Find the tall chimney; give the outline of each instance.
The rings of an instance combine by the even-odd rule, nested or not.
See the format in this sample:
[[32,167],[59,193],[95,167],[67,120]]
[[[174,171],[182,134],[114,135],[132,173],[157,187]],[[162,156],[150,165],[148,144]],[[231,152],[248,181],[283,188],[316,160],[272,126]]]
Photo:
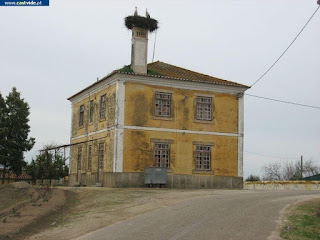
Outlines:
[[143,74],[147,74],[147,64],[148,44],[148,30],[146,29],[141,28],[137,27],[134,27],[131,29],[132,33],[132,41],[131,62],[131,67],[135,73]]
[[158,21],[150,17],[150,15],[146,8],[146,13],[145,17],[139,15],[136,6],[134,14],[125,18],[125,26],[132,31],[132,38],[131,61],[131,66],[132,70],[136,73],[143,74],[147,74],[147,65],[148,43],[148,33],[154,31],[158,29]]

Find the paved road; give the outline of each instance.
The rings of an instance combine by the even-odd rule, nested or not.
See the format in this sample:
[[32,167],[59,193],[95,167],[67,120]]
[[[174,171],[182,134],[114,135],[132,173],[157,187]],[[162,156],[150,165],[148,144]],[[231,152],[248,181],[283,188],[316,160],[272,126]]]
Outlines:
[[213,191],[214,195],[207,196],[191,199],[175,205],[152,211],[96,231],[83,236],[79,239],[83,240],[94,239],[106,239],[111,240],[116,239],[145,240],[143,239],[162,240],[167,240],[185,239],[190,240],[215,239],[239,239],[252,240],[267,239],[272,232],[276,230],[278,220],[280,216],[280,212],[284,207],[297,201],[314,197],[320,197],[320,191],[265,191],[235,190]]

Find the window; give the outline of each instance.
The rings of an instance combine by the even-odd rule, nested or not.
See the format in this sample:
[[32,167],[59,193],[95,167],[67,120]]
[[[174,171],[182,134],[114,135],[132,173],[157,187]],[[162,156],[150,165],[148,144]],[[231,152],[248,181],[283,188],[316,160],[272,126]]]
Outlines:
[[106,116],[106,95],[102,95],[104,96],[101,96],[100,107],[100,118],[105,118]]
[[99,152],[98,161],[99,169],[103,169],[103,165],[104,153],[104,143],[100,143],[99,146]]
[[171,95],[173,94],[167,93],[156,92],[155,95],[155,116],[164,117],[170,117],[171,115]]
[[80,108],[79,123],[79,127],[83,126],[84,124],[84,105],[81,105]]
[[91,170],[92,166],[92,145],[89,145],[88,154],[88,169]]
[[89,122],[92,123],[93,121],[94,106],[94,102],[92,99],[89,103]]
[[196,148],[196,170],[211,170],[211,146],[201,145],[197,145]]
[[155,167],[159,167],[170,168],[170,144],[166,143],[155,143],[154,148],[154,165]]
[[79,147],[78,150],[78,156],[77,169],[80,170],[81,170],[82,155],[82,147]]
[[197,104],[196,119],[201,120],[208,120],[208,121],[212,120],[212,98],[210,97],[199,97],[201,96],[197,97]]

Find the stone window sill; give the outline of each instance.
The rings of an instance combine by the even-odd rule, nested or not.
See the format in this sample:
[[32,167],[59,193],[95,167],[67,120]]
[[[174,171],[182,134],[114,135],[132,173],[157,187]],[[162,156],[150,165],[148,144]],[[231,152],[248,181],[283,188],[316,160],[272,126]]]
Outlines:
[[204,120],[194,119],[194,121],[192,122],[197,123],[212,124],[214,124],[214,120]]
[[214,174],[213,170],[194,170],[193,169],[192,174],[209,174],[213,175]]
[[153,116],[152,119],[155,120],[161,120],[172,121],[175,119],[172,117],[165,117],[157,116]]
[[99,121],[100,122],[106,121],[106,117],[102,118],[100,118]]

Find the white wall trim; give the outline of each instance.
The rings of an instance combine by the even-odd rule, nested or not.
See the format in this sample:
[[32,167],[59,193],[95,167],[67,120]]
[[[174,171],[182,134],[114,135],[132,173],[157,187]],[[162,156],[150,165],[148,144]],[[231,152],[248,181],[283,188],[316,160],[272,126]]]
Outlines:
[[113,127],[107,127],[109,128],[99,130],[97,131],[91,132],[87,134],[82,135],[75,137],[71,138],[71,142],[72,141],[86,137],[101,133],[106,132],[113,130],[115,130],[115,126],[111,126]]
[[148,127],[132,126],[120,126],[121,128],[135,130],[155,131],[162,132],[182,133],[192,134],[209,135],[228,136],[233,137],[237,137],[240,136],[236,133],[215,132],[205,131],[186,130],[177,129],[165,128]]
[[117,79],[116,86],[116,101],[115,120],[115,124],[116,126],[114,138],[114,146],[113,167],[113,172],[122,172],[123,170],[123,140],[124,130],[118,127],[124,125],[124,118],[125,110],[124,112],[125,104],[125,86],[124,82],[119,79]]
[[[243,135],[236,133],[214,132],[206,131],[204,131],[186,130],[176,129],[166,128],[148,127],[134,126],[118,125],[118,127],[112,127],[107,129],[103,129],[95,132],[89,133],[89,136],[93,135],[97,133],[106,132],[112,130],[126,129],[137,130],[154,131],[163,132],[182,133],[191,134],[210,135],[223,136],[236,137],[240,137]],[[86,135],[82,135],[71,139],[74,140],[88,136]],[[116,132],[115,135],[116,137]]]
[[117,80],[116,91],[116,125],[124,125],[125,113],[125,84],[123,81],[119,80]]
[[123,172],[123,147],[124,133],[124,129],[117,128],[115,131],[114,140],[114,151],[113,168],[113,172]]
[[242,93],[241,97],[239,94],[238,99],[238,130],[239,134],[238,143],[238,177],[243,177],[243,155],[244,137],[244,96]]

